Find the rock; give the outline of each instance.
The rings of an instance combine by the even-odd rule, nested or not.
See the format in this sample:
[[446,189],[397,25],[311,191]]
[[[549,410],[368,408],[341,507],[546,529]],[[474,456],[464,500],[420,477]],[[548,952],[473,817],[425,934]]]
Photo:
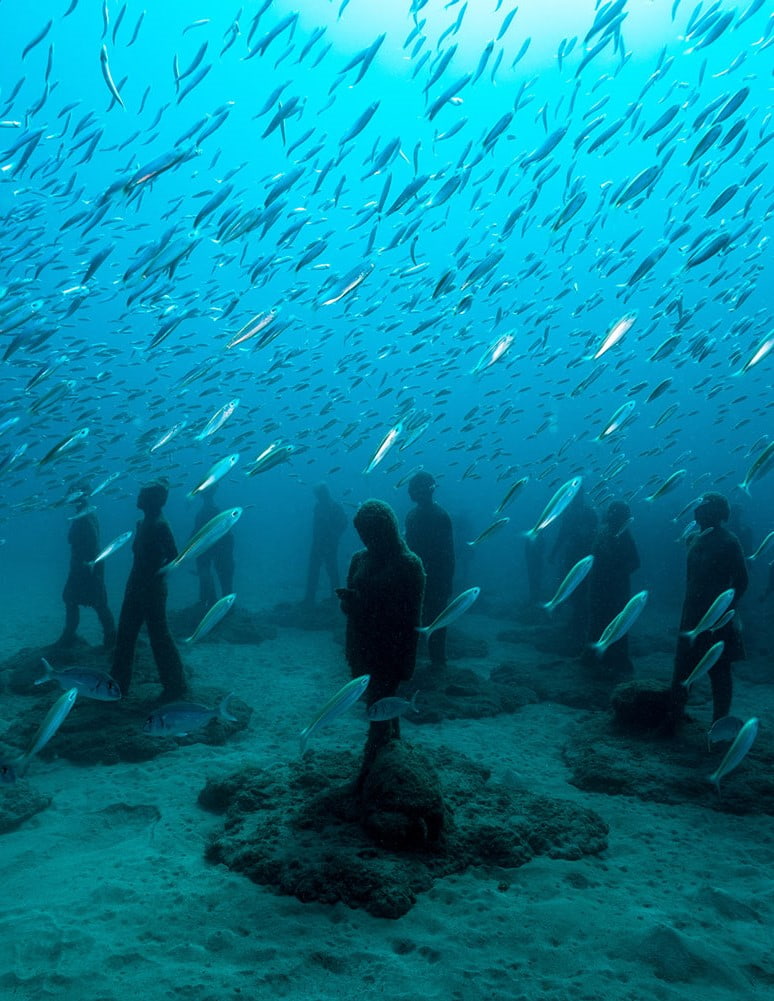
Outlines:
[[33,816],[47,808],[51,802],[50,798],[39,793],[26,780],[19,780],[15,784],[3,787],[0,793],[0,834],[16,829]]
[[615,721],[625,733],[643,733],[663,730],[668,725],[671,705],[671,691],[662,684],[647,680],[636,680],[617,685],[610,699]]
[[392,850],[423,850],[438,842],[444,825],[444,804],[438,775],[425,754],[401,741],[393,741],[380,750],[369,770],[363,785],[361,797],[364,828],[379,846]]
[[534,694],[532,701],[548,701],[584,709],[608,708],[614,683],[611,679],[594,671],[577,659],[556,658],[544,659],[540,663],[527,665],[511,661],[503,663],[491,671],[491,681],[516,693],[530,691]]
[[737,768],[722,780],[720,798],[707,777],[719,766],[730,744],[718,744],[708,751],[706,729],[690,718],[684,721],[675,735],[668,738],[654,731],[626,732],[609,713],[597,713],[574,726],[571,738],[563,749],[563,758],[572,772],[571,782],[580,789],[613,795],[621,794],[664,803],[677,804],[691,802],[708,809],[739,814],[774,814],[774,788],[770,779],[774,766],[774,738],[762,729],[749,753]]
[[[185,736],[161,738],[151,737],[143,732],[143,727],[150,712],[159,706],[157,682],[147,692],[133,682],[133,693],[128,698],[115,702],[101,702],[80,697],[51,742],[40,751],[38,757],[44,761],[59,757],[80,764],[115,764],[120,761],[138,763],[175,750],[177,746],[198,743],[220,746],[249,725],[252,709],[238,699],[231,699],[229,710],[237,718],[235,723],[213,719],[206,727]],[[58,685],[51,684],[51,691],[34,690],[40,694],[19,713],[2,739],[21,753],[29,744],[51,705],[61,693]],[[223,693],[210,689],[197,689],[188,700],[212,706],[218,705]]]
[[251,768],[208,782],[198,798],[201,806],[224,813],[223,827],[206,848],[206,858],[247,875],[251,880],[304,901],[342,902],[380,917],[400,918],[439,878],[488,865],[522,866],[538,853],[571,860],[606,848],[607,825],[594,813],[566,802],[541,799],[490,781],[488,769],[447,748],[435,749],[432,756],[403,742],[393,742],[379,753],[359,795],[354,781],[360,761],[350,752],[310,751],[302,761],[279,761],[268,768]]
[[420,694],[417,700],[418,713],[408,713],[405,719],[409,722],[423,724],[447,719],[468,718],[484,718],[506,713],[514,713],[524,705],[537,701],[535,693],[525,686],[521,687],[513,686],[489,679],[467,668],[460,668],[449,665],[440,669],[425,665],[417,668],[409,685],[405,686],[407,698],[418,688]]

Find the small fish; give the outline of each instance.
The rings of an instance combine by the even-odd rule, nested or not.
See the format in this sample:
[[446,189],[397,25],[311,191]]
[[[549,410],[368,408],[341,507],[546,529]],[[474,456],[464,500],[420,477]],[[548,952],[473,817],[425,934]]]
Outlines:
[[101,48],[100,59],[101,71],[106,84],[111,94],[117,103],[125,110],[125,105],[113,79],[109,64],[107,49],[104,43]]
[[525,476],[516,481],[509,489],[494,512],[495,515],[500,514],[505,508],[518,495],[529,480],[529,476]]
[[749,751],[757,736],[759,725],[759,718],[753,717],[745,722],[737,734],[732,744],[717,769],[708,777],[708,781],[713,782],[720,796],[720,780],[728,774],[739,765]]
[[99,701],[116,701],[121,699],[120,685],[111,677],[103,672],[85,667],[72,667],[56,670],[45,658],[41,658],[45,671],[44,675],[33,683],[39,685],[55,680],[63,690],[74,689],[84,697]]
[[200,433],[195,436],[195,440],[201,441],[217,432],[233,414],[239,405],[239,398],[234,398],[217,411],[210,419]]
[[743,366],[735,375],[742,375],[761,361],[774,349],[774,336],[769,336],[761,343],[753,354]]
[[645,498],[645,501],[652,502],[674,489],[683,479],[687,474],[687,469],[680,469],[672,473],[664,482],[663,481],[653,493]]
[[220,460],[213,465],[203,480],[187,494],[187,498],[192,498],[198,494],[203,492],[214,485],[230,471],[239,460],[239,453],[234,453]]
[[158,574],[164,574],[177,567],[187,559],[200,555],[231,530],[243,512],[242,507],[236,507],[221,512],[204,524],[192,537],[177,557],[159,569]]
[[619,319],[612,324],[599,347],[593,356],[591,360],[596,361],[622,339],[623,337],[633,325],[637,318],[637,312],[630,312]]
[[366,474],[370,473],[383,459],[402,432],[404,426],[400,421],[391,428],[385,436],[368,464],[363,471]]
[[143,726],[143,732],[149,735],[158,737],[185,736],[192,731],[204,728],[215,718],[225,722],[237,722],[236,718],[228,712],[228,704],[234,693],[230,693],[223,698],[216,710],[197,703],[177,702],[165,705],[151,712]]
[[[12,781],[18,776],[24,776],[31,760],[55,735],[75,703],[78,692],[77,688],[73,687],[63,693],[48,712],[26,752],[12,766]],[[7,774],[3,781],[9,781]]]
[[246,475],[251,476],[264,472],[286,461],[288,461],[296,450],[296,446],[292,444],[283,444],[280,439],[272,443],[257,456],[252,465],[246,472]]
[[648,591],[643,590],[632,597],[619,614],[606,627],[598,641],[589,645],[599,657],[605,652],[607,648],[620,639],[628,632],[644,608],[648,598]]
[[570,596],[584,580],[593,567],[594,559],[593,555],[589,555],[578,561],[570,570],[559,586],[554,596],[547,602],[542,604],[543,608],[550,613]]
[[158,450],[174,438],[182,430],[187,426],[187,420],[181,420],[164,433],[149,450],[151,454]]
[[720,593],[710,606],[694,629],[680,632],[681,636],[689,640],[691,646],[698,635],[708,630],[714,629],[720,620],[726,613],[735,598],[735,590],[731,588]]
[[89,428],[85,427],[62,439],[47,452],[45,456],[39,460],[38,465],[41,466],[45,465],[77,445],[87,437],[89,433]]
[[756,481],[760,479],[774,467],[774,441],[772,441],[758,454],[748,470],[742,483],[738,484],[739,488],[749,495],[750,494],[749,487]]
[[411,712],[419,713],[416,703],[419,693],[417,689],[410,701],[399,697],[385,697],[372,704],[366,711],[367,718],[371,721],[380,722],[398,718]]
[[707,736],[709,752],[714,742],[728,742],[733,741],[743,726],[743,720],[734,716],[725,716],[715,721],[708,732]]
[[719,641],[709,648],[688,677],[681,684],[687,689],[706,674],[715,665],[722,654],[725,646],[724,641]]
[[504,356],[514,342],[515,338],[513,334],[508,333],[503,335],[492,342],[471,371],[471,374],[476,375],[493,365]]
[[526,533],[527,537],[533,540],[537,537],[538,533],[550,525],[561,515],[577,494],[582,484],[582,477],[578,476],[571,479],[559,488],[546,506],[534,527]]
[[510,519],[508,516],[496,520],[488,525],[474,540],[466,542],[469,547],[474,547],[504,527],[509,523]]
[[609,420],[605,426],[595,438],[596,441],[602,441],[608,438],[615,433],[620,431],[632,420],[635,404],[635,400],[629,400],[618,408]]
[[423,635],[429,636],[437,630],[444,628],[457,619],[472,606],[480,594],[480,587],[475,586],[466,590],[452,600],[448,606],[427,626],[421,627],[416,627],[417,632]]
[[211,631],[225,616],[231,608],[236,598],[236,593],[231,593],[220,598],[206,613],[195,629],[191,636],[183,639],[184,643],[191,645]]
[[755,560],[767,550],[774,537],[774,531],[770,531],[759,545],[753,554],[747,557],[748,560],[753,561]]
[[355,703],[364,693],[370,682],[370,675],[363,675],[352,680],[346,684],[324,705],[310,725],[302,730],[300,734],[300,750],[303,757],[309,739],[315,732],[341,715]]
[[86,562],[86,565],[92,567],[103,560],[126,544],[131,539],[133,532],[129,531],[123,533],[110,542],[93,560]]

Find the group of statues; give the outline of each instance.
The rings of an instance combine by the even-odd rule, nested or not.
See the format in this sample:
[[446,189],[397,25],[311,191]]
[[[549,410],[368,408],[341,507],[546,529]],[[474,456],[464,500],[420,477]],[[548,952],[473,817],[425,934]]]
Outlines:
[[[455,554],[451,517],[434,499],[436,480],[421,470],[408,480],[408,493],[415,506],[408,513],[403,535],[392,507],[381,500],[368,500],[359,507],[352,522],[363,546],[351,558],[344,587],[339,586],[338,547],[349,520],[324,483],[316,487],[306,588],[302,606],[313,606],[323,567],[346,619],[346,659],[353,677],[371,676],[365,699],[369,707],[394,694],[414,674],[419,636],[416,628],[433,621],[452,600]],[[156,480],[140,488],[136,504],[143,514],[134,534],[132,567],[127,581],[117,629],[107,603],[102,562],[95,561],[99,548],[99,528],[85,488],[75,494],[76,515],[69,532],[71,564],[63,595],[67,615],[60,645],[72,645],[78,625],[80,605],[94,608],[102,626],[105,649],[112,652],[112,675],[125,696],[130,688],[135,645],[142,624],[146,626],[165,701],[178,700],[187,693],[183,666],[166,617],[167,579],[161,568],[177,556],[175,541],[162,511],[169,495],[166,481]],[[732,610],[742,598],[749,582],[740,540],[724,526],[731,514],[726,497],[710,491],[701,498],[694,513],[698,528],[688,542],[686,589],[672,679],[672,719],[677,726],[688,697],[683,683],[713,644],[723,643],[722,652],[709,672],[713,697],[713,721],[730,713],[732,693],[731,663],[745,656],[737,618],[731,613],[717,631],[688,636],[720,593],[733,588]],[[588,648],[631,598],[631,577],[641,563],[630,529],[630,508],[620,500],[610,503],[599,526],[594,510],[580,491],[563,516],[549,559],[561,562],[565,570],[590,554],[594,559],[588,578],[570,595],[567,628],[583,660],[619,677],[632,673],[626,634],[599,656]],[[202,611],[212,606],[216,600],[215,575],[223,595],[232,591],[234,570],[233,539],[229,533],[196,559]],[[382,745],[401,736],[399,718],[371,719],[361,775],[365,775]],[[532,601],[539,598],[544,545],[541,535],[526,544],[527,573]],[[446,629],[437,629],[427,640],[431,672],[446,666]],[[205,492],[196,523],[197,530],[218,513],[211,491]]]

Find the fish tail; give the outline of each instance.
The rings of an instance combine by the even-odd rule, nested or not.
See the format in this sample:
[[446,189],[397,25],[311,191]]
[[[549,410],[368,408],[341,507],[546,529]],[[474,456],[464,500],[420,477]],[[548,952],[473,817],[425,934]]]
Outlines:
[[692,630],[690,631],[683,631],[679,633],[680,637],[685,638],[689,640],[689,644],[692,646],[694,642],[696,637],[696,633]]
[[419,690],[416,690],[413,695],[410,701],[410,708],[418,714],[419,710],[416,703],[417,698],[419,694]]
[[45,658],[41,658],[45,673],[39,678],[34,681],[35,685],[43,684],[53,677],[53,669],[50,664]]
[[218,708],[218,714],[221,720],[232,722],[236,722],[237,718],[228,712],[228,703],[235,693],[231,692],[224,697]]
[[430,626],[424,626],[422,627],[415,627],[417,632],[422,635],[429,635],[430,630]]
[[302,758],[305,753],[307,744],[310,734],[310,728],[306,727],[301,731],[300,736],[300,754]]
[[187,645],[192,643],[194,639],[194,635],[193,634],[190,636],[182,639],[182,643],[187,644]]
[[552,599],[548,602],[540,603],[540,607],[542,607],[550,616],[556,607]]
[[742,490],[749,498],[750,494],[749,487],[745,481],[741,483],[737,484],[738,489]]

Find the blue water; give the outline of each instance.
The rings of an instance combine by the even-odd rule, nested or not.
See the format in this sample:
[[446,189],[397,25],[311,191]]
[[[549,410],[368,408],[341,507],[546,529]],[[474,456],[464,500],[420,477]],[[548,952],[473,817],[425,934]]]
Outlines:
[[[243,562],[256,574],[301,588],[312,484],[325,478],[351,512],[368,496],[384,497],[403,515],[409,504],[399,479],[418,464],[437,475],[440,500],[458,520],[460,544],[482,531],[511,482],[530,477],[502,533],[475,550],[469,572],[476,582],[515,598],[522,586],[522,538],[558,486],[578,473],[598,506],[617,496],[630,500],[644,560],[641,581],[666,603],[679,601],[680,534],[691,515],[671,521],[701,491],[715,486],[740,505],[757,543],[770,528],[771,480],[755,482],[749,498],[735,487],[768,439],[772,355],[739,374],[772,331],[768,293],[772,280],[772,19],[765,3],[742,23],[746,4],[620,3],[596,13],[592,3],[521,4],[474,82],[483,54],[513,8],[487,3],[304,3],[284,31],[262,46],[295,8],[279,1],[243,8],[174,2],[149,7],[130,46],[142,8],[109,3],[107,30],[100,5],[53,3],[35,6],[4,0],[0,103],[0,350],[0,420],[20,418],[0,434],[0,455],[28,449],[2,471],[1,556],[9,569],[31,558],[65,567],[66,496],[76,481],[121,474],[97,499],[105,541],[132,527],[137,484],[161,472],[173,483],[167,514],[180,543],[190,532],[195,506],[184,496],[221,457],[238,451],[241,459],[220,486],[219,502],[246,508],[238,529]],[[226,346],[250,319],[277,310],[270,342]],[[290,461],[252,477],[245,476],[253,460],[275,440],[295,446]],[[195,439],[215,411],[236,397],[240,405],[217,435]],[[498,337],[513,335],[509,351],[484,372],[471,371]],[[604,441],[595,440],[618,407],[633,400],[631,421]],[[400,421],[403,434],[372,473],[363,473],[383,438]],[[649,505],[644,500],[668,475],[683,467],[688,473],[674,492]],[[624,338],[592,361],[613,323],[637,314]],[[641,195],[621,200],[629,181],[650,167],[655,177]],[[691,257],[718,236],[729,237],[723,251],[692,267]],[[197,213],[225,183],[234,190],[194,228]],[[55,444],[88,427],[82,443],[41,464]],[[102,44],[124,108],[113,101],[99,63]],[[628,284],[637,267],[658,247],[664,253],[644,278]],[[689,167],[686,163],[720,116],[718,137]],[[340,145],[359,117],[375,103],[375,113],[354,140]],[[117,589],[130,558],[125,550],[107,577]],[[360,82],[363,61],[344,68],[385,34]],[[148,448],[183,419],[188,425],[152,455]],[[284,126],[261,138],[276,112],[291,104]],[[426,178],[402,207],[389,209],[418,175]],[[647,139],[643,135],[674,105],[671,123]],[[297,171],[289,189],[266,202],[279,179]],[[441,206],[433,202],[452,177],[460,184]],[[657,347],[677,334],[669,357],[650,360]],[[623,117],[620,128],[591,153],[589,145]],[[561,213],[580,192],[587,197],[567,222]],[[711,204],[733,185],[728,203],[706,219]],[[426,85],[453,45],[457,47],[437,82]],[[377,174],[373,166],[394,139],[396,150]],[[608,44],[582,68],[581,61],[607,34]],[[336,302],[323,306],[363,274],[363,282]],[[182,153],[179,163],[154,178],[148,175]],[[179,383],[199,365],[203,373],[183,388]],[[647,395],[669,378],[668,388],[650,403]],[[424,434],[407,444],[410,428],[425,424]],[[540,148],[554,133],[559,141],[544,157]],[[21,58],[51,18],[50,31]],[[108,254],[84,284],[89,264]],[[184,75],[206,42],[200,65]],[[258,116],[279,85],[281,96]]]

